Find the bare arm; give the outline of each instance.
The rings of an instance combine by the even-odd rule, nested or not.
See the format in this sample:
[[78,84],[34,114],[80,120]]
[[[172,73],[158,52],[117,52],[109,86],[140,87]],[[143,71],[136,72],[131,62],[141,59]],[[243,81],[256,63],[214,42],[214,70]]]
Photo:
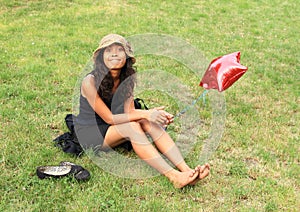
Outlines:
[[85,77],[82,83],[81,90],[82,94],[87,100],[95,112],[107,123],[113,125],[125,123],[132,121],[136,121],[142,119],[146,119],[152,122],[158,123],[159,124],[163,124],[167,122],[167,118],[164,111],[159,109],[143,110],[138,110],[134,109],[133,98],[125,102],[125,113],[121,114],[113,114],[103,101],[99,96],[96,89],[95,84],[94,77],[91,75],[87,75],[89,76]]

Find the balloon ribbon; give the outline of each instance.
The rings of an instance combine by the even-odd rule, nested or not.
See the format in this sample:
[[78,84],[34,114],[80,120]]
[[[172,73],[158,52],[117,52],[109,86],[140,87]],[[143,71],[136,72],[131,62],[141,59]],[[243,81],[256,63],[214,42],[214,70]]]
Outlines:
[[208,90],[204,90],[202,94],[196,99],[192,102],[192,104],[186,107],[174,116],[174,119],[179,117],[189,110],[190,109],[201,99],[203,99],[203,103],[205,104],[205,96],[208,92]]

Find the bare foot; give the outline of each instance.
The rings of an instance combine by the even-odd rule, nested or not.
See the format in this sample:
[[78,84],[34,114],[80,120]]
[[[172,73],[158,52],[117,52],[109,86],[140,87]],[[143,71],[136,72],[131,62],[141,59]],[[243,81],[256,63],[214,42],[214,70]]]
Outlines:
[[192,182],[197,178],[199,177],[199,172],[195,170],[186,171],[184,172],[180,172],[176,170],[173,170],[165,174],[173,184],[175,188],[182,188],[187,185],[188,185]]
[[210,170],[210,166],[207,162],[206,164],[201,166],[199,165],[195,168],[195,172],[196,171],[199,173],[198,178],[197,178],[188,185],[195,185],[198,181],[203,179],[209,175]]

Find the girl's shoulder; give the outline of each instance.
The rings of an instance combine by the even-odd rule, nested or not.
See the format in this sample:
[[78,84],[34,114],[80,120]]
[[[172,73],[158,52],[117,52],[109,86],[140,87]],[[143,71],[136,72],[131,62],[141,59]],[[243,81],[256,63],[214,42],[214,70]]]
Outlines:
[[81,88],[81,93],[85,98],[86,96],[86,94],[92,92],[96,91],[95,86],[95,80],[93,75],[92,74],[88,74],[87,77],[86,75],[82,81]]
[[94,79],[96,77],[91,73],[87,74],[84,78],[85,79],[90,79],[90,78]]
[[94,75],[90,74],[89,74],[85,76],[82,81],[82,85],[88,85],[93,84],[94,86],[95,79]]

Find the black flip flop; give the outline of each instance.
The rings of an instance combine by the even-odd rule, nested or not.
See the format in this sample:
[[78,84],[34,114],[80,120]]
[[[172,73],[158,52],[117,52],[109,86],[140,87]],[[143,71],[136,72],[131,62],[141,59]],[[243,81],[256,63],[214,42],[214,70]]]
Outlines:
[[56,166],[43,166],[37,167],[36,174],[37,172],[37,176],[41,179],[50,178],[58,178],[68,176],[72,176],[76,179],[80,181],[88,180],[90,177],[90,173],[85,169],[81,166],[77,165],[73,163],[67,162],[61,162],[60,165]]
[[85,169],[81,166],[70,162],[64,161],[59,164],[62,166],[70,166],[72,167],[72,171],[71,171],[74,175],[74,177],[78,180],[88,180],[90,177],[90,173]]

